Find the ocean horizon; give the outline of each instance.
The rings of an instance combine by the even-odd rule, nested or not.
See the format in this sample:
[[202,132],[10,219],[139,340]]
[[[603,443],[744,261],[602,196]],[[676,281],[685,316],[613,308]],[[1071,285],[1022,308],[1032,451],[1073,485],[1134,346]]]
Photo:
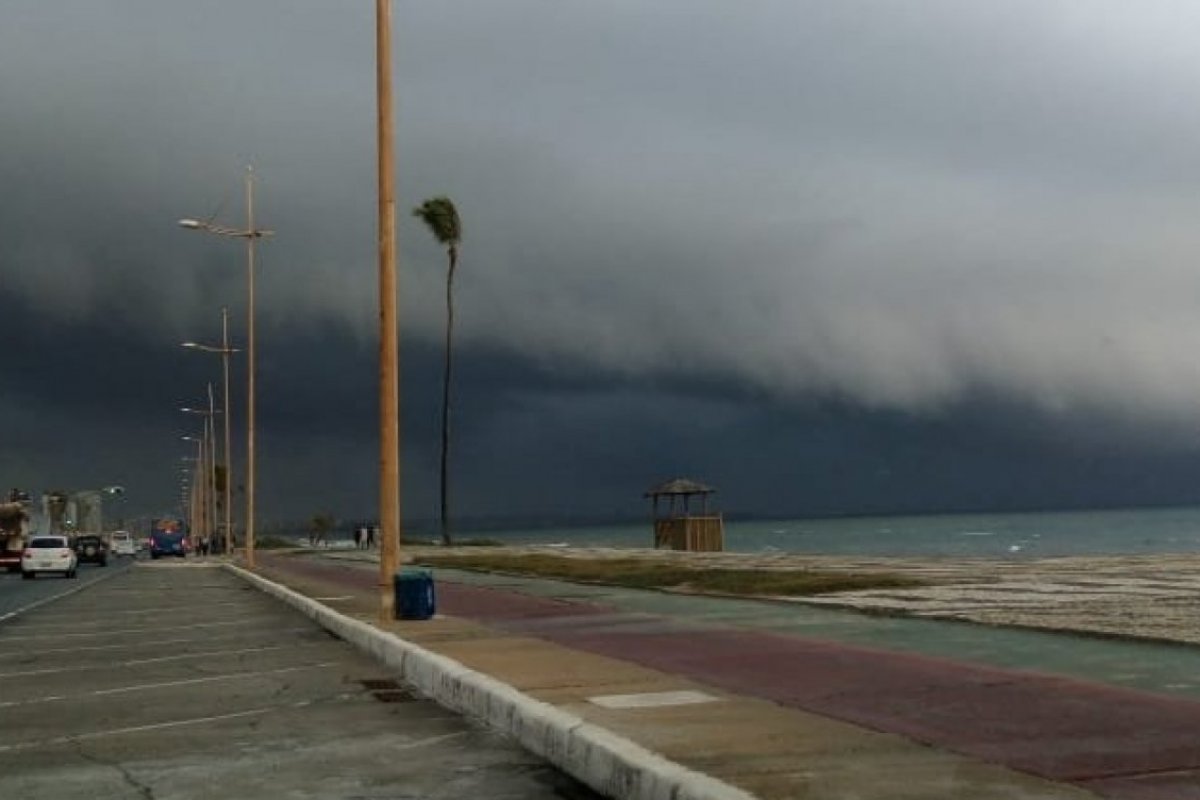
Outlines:
[[[998,557],[1025,558],[1056,556],[1185,553],[1200,553],[1200,507],[1157,508],[843,517],[829,518],[726,520],[726,551],[756,553],[771,552],[837,555]],[[649,519],[638,523],[505,529],[459,534],[458,540],[487,539],[504,544],[580,547],[650,548],[653,542]]]

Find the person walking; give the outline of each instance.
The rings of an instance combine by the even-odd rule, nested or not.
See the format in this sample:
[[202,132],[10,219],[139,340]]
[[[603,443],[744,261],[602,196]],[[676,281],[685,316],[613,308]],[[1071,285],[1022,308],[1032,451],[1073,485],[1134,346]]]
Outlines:
[[378,530],[378,526],[372,526],[368,529],[367,540],[367,549],[374,549],[376,536]]
[[363,530],[361,526],[356,526],[353,533],[353,537],[355,549],[361,549],[363,535]]

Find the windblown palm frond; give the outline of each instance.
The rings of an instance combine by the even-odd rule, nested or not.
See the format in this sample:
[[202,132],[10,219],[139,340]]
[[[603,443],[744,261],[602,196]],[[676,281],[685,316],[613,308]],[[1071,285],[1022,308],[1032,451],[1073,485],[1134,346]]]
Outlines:
[[461,222],[455,205],[447,196],[437,196],[427,200],[413,210],[413,214],[424,221],[439,243],[447,247],[448,269],[446,275],[446,326],[443,383],[440,475],[440,509],[441,531],[443,543],[448,545],[452,543],[449,496],[449,458],[450,444],[451,386],[453,362],[453,332],[454,318],[453,285],[458,259],[461,236]]
[[440,244],[456,247],[461,242],[461,222],[455,205],[448,197],[438,196],[427,200],[413,210],[413,215],[424,221]]

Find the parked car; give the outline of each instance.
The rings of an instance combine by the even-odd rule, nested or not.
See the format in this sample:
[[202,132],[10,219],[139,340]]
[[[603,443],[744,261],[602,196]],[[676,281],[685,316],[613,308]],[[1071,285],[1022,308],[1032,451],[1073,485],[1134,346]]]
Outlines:
[[65,578],[74,578],[76,574],[78,559],[66,536],[36,536],[30,539],[22,554],[21,569],[23,579],[33,579],[41,572],[53,572],[62,574]]
[[128,555],[132,556],[136,554],[136,546],[132,535],[127,531],[114,531],[111,536],[111,551],[113,555]]
[[106,567],[109,552],[108,547],[99,536],[91,535],[84,535],[76,537],[75,544],[75,552],[80,563],[95,563]]

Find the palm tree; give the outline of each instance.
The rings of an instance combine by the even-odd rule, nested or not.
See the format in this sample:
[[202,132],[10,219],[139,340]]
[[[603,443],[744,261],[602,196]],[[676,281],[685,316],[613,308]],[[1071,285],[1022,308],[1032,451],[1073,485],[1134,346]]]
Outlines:
[[329,533],[336,525],[336,521],[332,514],[328,512],[321,512],[313,516],[310,521],[310,537],[309,535],[310,546],[315,546],[318,544],[328,545],[327,537]]
[[461,239],[461,223],[456,207],[448,197],[438,196],[427,200],[413,210],[413,215],[425,222],[439,244],[446,246],[448,257],[448,268],[446,290],[446,303],[447,307],[443,383],[440,475],[440,516],[442,541],[446,546],[452,543],[449,523],[447,478],[450,435],[450,392],[452,368],[453,296],[453,281],[458,259],[459,246]]

